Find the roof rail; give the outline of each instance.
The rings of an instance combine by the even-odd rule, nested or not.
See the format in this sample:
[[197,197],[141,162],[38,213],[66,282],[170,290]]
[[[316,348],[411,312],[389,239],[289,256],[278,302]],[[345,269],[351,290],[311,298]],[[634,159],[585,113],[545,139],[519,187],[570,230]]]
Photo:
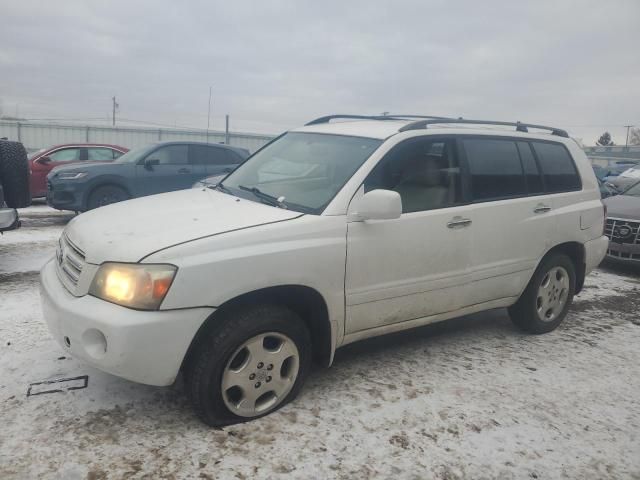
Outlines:
[[562,137],[569,138],[568,133],[564,130],[558,128],[540,125],[522,123],[520,122],[507,122],[484,120],[476,120],[444,118],[445,119],[428,119],[416,121],[408,124],[399,129],[400,132],[425,128],[429,125],[438,124],[466,124],[485,125],[516,126],[516,131],[523,132],[528,132],[528,128],[547,130],[551,131],[551,135],[556,135]]
[[317,118],[305,124],[305,126],[327,123],[334,119],[349,119],[372,120],[393,120],[420,119],[448,119],[448,117],[431,116],[409,115],[377,115],[371,116],[343,114],[338,114],[334,115],[330,115]]

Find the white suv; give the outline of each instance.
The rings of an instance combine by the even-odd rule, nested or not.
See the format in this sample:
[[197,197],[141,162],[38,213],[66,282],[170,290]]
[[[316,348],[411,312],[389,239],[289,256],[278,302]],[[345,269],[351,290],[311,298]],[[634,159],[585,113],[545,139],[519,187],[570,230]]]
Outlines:
[[53,335],[69,353],[104,371],[141,383],[169,386],[183,370],[187,392],[198,415],[209,425],[224,425],[265,415],[295,397],[309,371],[312,360],[330,366],[336,348],[358,340],[494,308],[507,307],[515,324],[532,334],[552,331],[564,319],[573,297],[581,288],[585,277],[604,257],[608,244],[603,232],[604,215],[597,181],[585,155],[563,130],[524,124],[413,116],[360,117],[339,115],[317,119],[270,142],[216,186],[147,197],[105,207],[77,216],[64,230],[56,256],[41,271],[43,312]]

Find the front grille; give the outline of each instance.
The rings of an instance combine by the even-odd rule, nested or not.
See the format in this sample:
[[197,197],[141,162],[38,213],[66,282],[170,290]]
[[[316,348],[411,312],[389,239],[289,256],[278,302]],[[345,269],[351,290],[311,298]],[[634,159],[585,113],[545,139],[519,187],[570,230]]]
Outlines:
[[605,226],[605,235],[613,242],[627,244],[640,244],[640,222],[636,221],[616,218],[607,218]]
[[623,252],[612,249],[608,249],[607,251],[607,255],[609,256],[618,258],[622,259],[639,260],[640,262],[640,253],[636,254],[637,253]]
[[65,233],[59,238],[59,245],[56,254],[58,269],[61,279],[69,291],[74,292],[77,286],[85,264],[85,253],[71,241]]

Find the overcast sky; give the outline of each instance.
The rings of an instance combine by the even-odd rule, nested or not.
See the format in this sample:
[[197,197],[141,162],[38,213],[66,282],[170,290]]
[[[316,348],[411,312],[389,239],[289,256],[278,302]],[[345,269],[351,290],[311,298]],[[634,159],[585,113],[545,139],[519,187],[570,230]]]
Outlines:
[[213,85],[212,128],[223,129],[224,113],[230,114],[232,129],[277,133],[328,113],[378,114],[383,111],[537,122],[563,127],[590,145],[605,128],[611,131],[617,143],[624,143],[624,124],[640,125],[640,0],[596,1],[437,1],[188,1],[58,1],[0,0],[0,101],[4,114],[31,118],[108,119],[113,94],[118,98],[120,118],[161,124],[206,128],[209,85]]

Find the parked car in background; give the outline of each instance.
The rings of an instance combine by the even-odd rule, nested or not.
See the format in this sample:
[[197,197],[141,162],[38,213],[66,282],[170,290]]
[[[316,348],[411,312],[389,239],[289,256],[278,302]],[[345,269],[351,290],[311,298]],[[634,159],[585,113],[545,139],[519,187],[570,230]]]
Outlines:
[[614,186],[620,191],[622,191],[640,181],[640,165],[634,165],[629,167],[622,172],[618,175],[614,177],[607,177],[606,182],[607,183]]
[[603,182],[605,178],[610,174],[611,170],[608,168],[600,166],[601,165],[592,164],[592,168],[597,179]]
[[[345,115],[320,118],[281,136],[254,154],[214,188],[190,189],[109,206],[75,217],[62,232],[57,255],[41,269],[42,306],[51,334],[67,352],[106,372],[149,385],[170,385],[183,370],[187,394],[201,420],[218,427],[263,416],[287,403],[298,394],[313,361],[330,366],[336,348],[360,340],[494,308],[508,308],[512,321],[523,330],[538,334],[553,330],[563,321],[587,274],[603,260],[609,240],[603,235],[604,211],[596,179],[585,154],[564,130],[524,124],[486,121],[392,117],[358,117],[357,121],[331,122]],[[157,153],[127,153],[143,175],[155,175],[145,168]],[[79,169],[63,171],[69,179],[90,177]],[[179,157],[185,166],[189,154],[183,150]]]
[[615,197],[607,198],[604,202],[607,207],[607,215],[605,232],[610,240],[607,252],[607,258],[640,264],[640,180],[632,186]]
[[30,186],[32,198],[45,197],[47,189],[46,178],[50,171],[54,168],[58,166],[81,162],[111,162],[129,151],[127,148],[116,145],[91,143],[89,144],[70,144],[60,145],[40,150],[30,157],[29,161],[31,172]]
[[88,163],[57,167],[48,175],[47,203],[55,208],[63,210],[84,211],[132,198],[189,188],[197,181],[207,176],[223,174],[231,171],[249,156],[249,152],[244,149],[224,145],[193,142],[161,142],[132,150],[110,163]]
[[598,183],[600,192],[601,194],[601,198],[607,198],[611,196],[617,195],[619,192],[619,190],[609,183],[606,183],[598,178],[597,179]]

